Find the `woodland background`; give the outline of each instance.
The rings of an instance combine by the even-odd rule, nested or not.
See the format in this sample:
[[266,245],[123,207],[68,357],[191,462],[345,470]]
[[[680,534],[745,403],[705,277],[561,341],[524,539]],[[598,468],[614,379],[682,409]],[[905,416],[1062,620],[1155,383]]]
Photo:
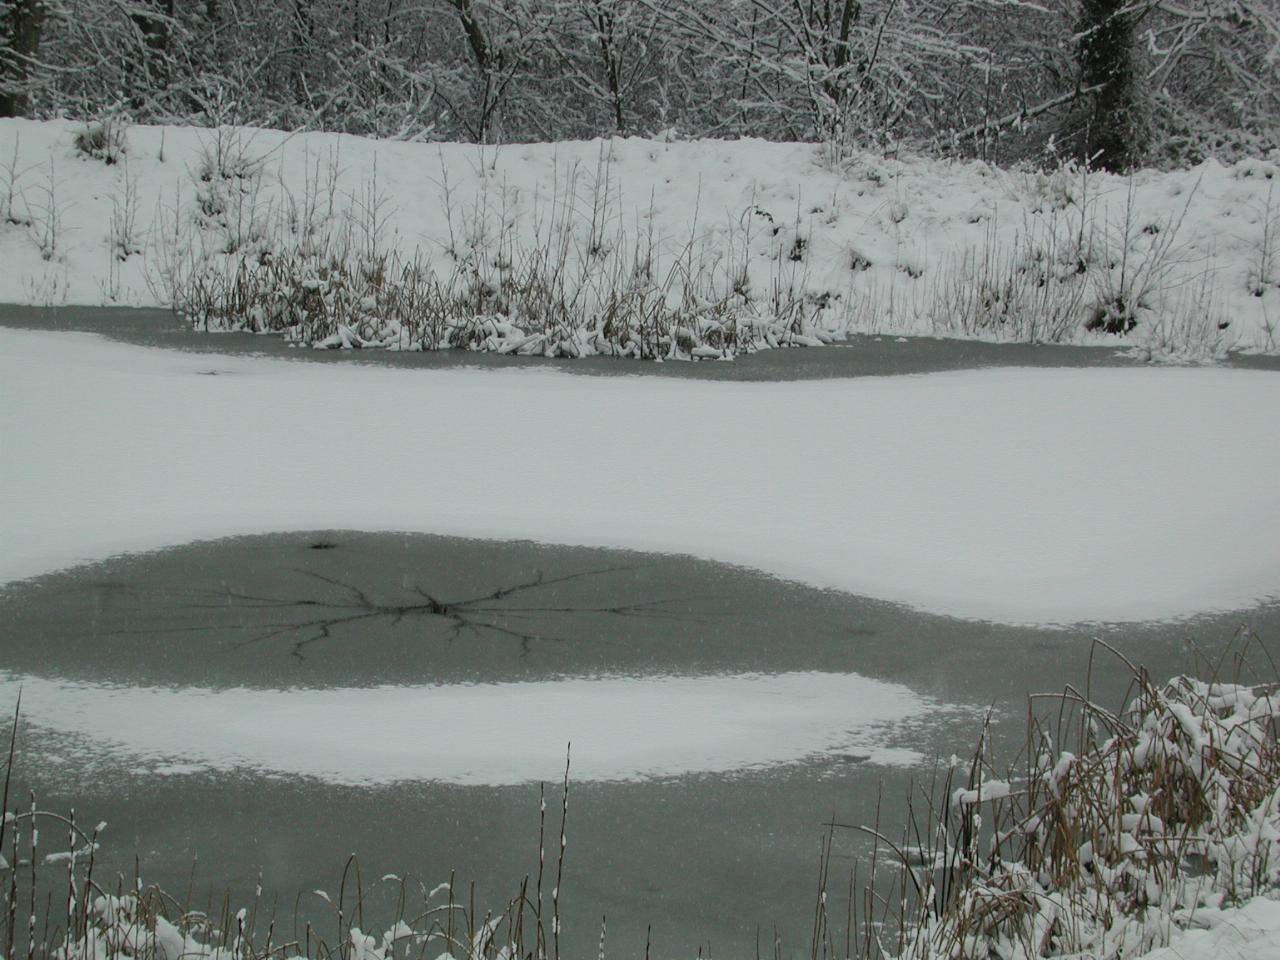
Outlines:
[[618,134],[826,141],[838,147],[913,148],[998,161],[1084,159],[1113,171],[1139,164],[1174,166],[1216,156],[1265,153],[1280,144],[1280,3],[1273,0],[711,0],[6,0],[0,23],[0,116],[96,118],[120,114],[134,122],[254,125],[287,129],[322,129],[401,139],[495,142],[548,141]]

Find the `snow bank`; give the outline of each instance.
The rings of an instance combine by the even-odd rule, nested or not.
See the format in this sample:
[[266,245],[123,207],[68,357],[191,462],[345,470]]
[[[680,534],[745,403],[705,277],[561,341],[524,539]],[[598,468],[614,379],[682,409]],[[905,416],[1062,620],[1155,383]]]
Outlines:
[[[309,244],[342,223],[360,247],[389,250],[438,270],[488,270],[520,249],[545,243],[548,222],[569,223],[567,242],[588,259],[637,249],[651,240],[674,256],[693,250],[701,270],[765,303],[780,288],[806,295],[821,325],[864,330],[1026,338],[1047,336],[1042,318],[1014,315],[978,329],[964,312],[1023,297],[1026,309],[1045,310],[1042,295],[1091,267],[1081,302],[1070,304],[1072,339],[1090,339],[1079,328],[1121,282],[1127,299],[1178,312],[1182,320],[1157,331],[1153,314],[1139,334],[1176,353],[1219,338],[1246,348],[1277,350],[1274,328],[1280,313],[1280,198],[1274,197],[1275,163],[1254,161],[1124,177],[1001,171],[980,163],[859,156],[837,170],[823,165],[817,146],[753,141],[662,142],[631,139],[483,148],[457,144],[404,144],[322,133],[133,126],[124,131],[118,163],[86,158],[72,145],[82,123],[0,121],[1,302],[158,304],[165,299],[165,281],[187,254],[227,272],[245,253]],[[1049,278],[1012,294],[1028,273]]]
[[[1171,956],[1207,956],[1201,950],[1228,949],[1237,938],[1220,925],[1234,925],[1235,911],[1221,908],[1280,891],[1280,834],[1276,804],[1280,762],[1275,732],[1280,709],[1273,684],[1251,686],[1178,677],[1159,687],[1137,670],[1127,703],[1118,713],[1067,694],[1070,709],[1082,712],[1065,727],[1050,709],[1028,729],[1028,754],[1013,782],[988,777],[991,768],[975,760],[948,804],[930,804],[931,820],[923,829],[913,823],[912,863],[926,865],[916,880],[919,899],[903,909],[899,960],[938,960],[960,956],[1133,958],[1174,941]],[[1275,906],[1256,901],[1246,906],[1245,922],[1264,942],[1276,943]],[[1077,752],[1056,751],[1050,729]],[[1178,934],[1189,927],[1205,928],[1209,933]]]
[[474,785],[501,785],[556,780],[563,775],[568,745],[572,742],[572,776],[576,782],[724,772],[778,765],[833,752],[856,755],[876,764],[915,763],[919,754],[891,745],[902,723],[949,710],[898,685],[852,675],[812,672],[765,675],[608,677],[510,683],[287,690],[132,687],[15,676],[0,671],[0,707],[11,712],[21,687],[23,719],[44,734],[70,738],[57,754],[84,770],[105,762],[151,773],[246,770],[321,778],[324,782],[367,786],[414,779]]
[[748,566],[783,577],[963,616],[1017,622],[1154,619],[1246,607],[1274,594],[1280,571],[1280,518],[1273,479],[1280,474],[1280,378],[1265,373],[1211,369],[1001,370],[912,377],[760,384],[624,377],[584,378],[549,371],[403,370],[173,353],[106,342],[91,335],[0,330],[0,543],[0,583],[114,555],[236,534],[339,528],[421,532],[684,553]]

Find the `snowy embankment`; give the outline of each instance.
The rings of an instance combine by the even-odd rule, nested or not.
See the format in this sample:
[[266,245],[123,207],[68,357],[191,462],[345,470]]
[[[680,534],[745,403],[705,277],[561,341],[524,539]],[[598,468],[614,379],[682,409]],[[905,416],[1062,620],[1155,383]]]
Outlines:
[[422,532],[682,553],[755,568],[778,576],[962,616],[1016,622],[1132,621],[1244,608],[1274,595],[1280,580],[1280,519],[1273,480],[1280,475],[1280,378],[1268,373],[1207,369],[1003,370],[911,377],[757,384],[618,377],[586,379],[551,371],[407,370],[181,354],[116,344],[93,336],[0,330],[0,502],[0,583],[118,554],[237,534],[337,528]]
[[[739,141],[663,142],[633,139],[499,147],[382,142],[324,133],[117,126],[75,145],[84,123],[0,121],[0,302],[180,305],[211,323],[287,329],[300,339],[406,348],[453,346],[563,355],[721,356],[781,343],[815,344],[850,330],[1050,341],[1126,343],[1162,356],[1206,357],[1233,347],[1274,352],[1280,309],[1280,208],[1274,159],[1121,177],[1073,172],[1002,171],[980,163],[856,156],[832,165],[814,145]],[[1123,340],[1099,332],[1136,325]]]

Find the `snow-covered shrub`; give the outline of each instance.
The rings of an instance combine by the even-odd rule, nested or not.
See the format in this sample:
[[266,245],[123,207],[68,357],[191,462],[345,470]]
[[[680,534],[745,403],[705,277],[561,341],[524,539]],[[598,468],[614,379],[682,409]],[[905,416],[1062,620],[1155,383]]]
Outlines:
[[29,215],[18,210],[17,203],[23,199],[23,189],[20,183],[31,168],[20,166],[19,160],[20,146],[20,138],[15,136],[12,152],[0,168],[0,223],[21,226],[29,226],[31,222]]
[[1002,245],[990,228],[983,246],[965,249],[945,263],[935,284],[931,318],[935,328],[946,333],[1028,342],[1056,343],[1072,339],[1081,327],[1087,288],[1084,278],[1085,267],[1076,246],[1059,226],[1060,216],[1055,209],[1047,218],[1030,218],[1011,245]]
[[1236,346],[1237,338],[1230,320],[1218,304],[1213,287],[1206,278],[1199,283],[1176,291],[1164,299],[1163,309],[1150,315],[1132,337],[1138,342],[1131,353],[1140,359],[1179,363],[1201,363],[1223,359]]
[[1275,172],[1275,164],[1264,173],[1265,178],[1272,181],[1259,214],[1263,226],[1254,262],[1250,267],[1248,278],[1249,293],[1256,298],[1265,297],[1268,287],[1280,287],[1280,268],[1278,250],[1280,246],[1280,197],[1276,196],[1275,183],[1278,178]]
[[137,178],[129,175],[126,164],[123,177],[120,192],[111,198],[110,243],[114,256],[121,261],[127,260],[132,255],[141,253],[143,249],[137,223],[139,210],[138,187]]
[[219,230],[224,240],[223,253],[234,254],[263,239],[267,231],[266,221],[271,211],[260,201],[265,160],[251,152],[251,141],[240,129],[219,127],[203,141],[197,166],[191,173],[195,183],[199,220],[202,226]]
[[89,124],[75,136],[73,142],[77,151],[87,157],[101,161],[108,165],[117,164],[126,153],[125,124],[122,120],[108,118]]
[[899,958],[1088,956],[1115,960],[1137,956],[1161,944],[1201,906],[1237,903],[1280,886],[1280,696],[1277,685],[1178,677],[1160,686],[1142,669],[1128,665],[1133,672],[1132,697],[1119,711],[1108,710],[1069,689],[1059,700],[1057,729],[1033,718],[1024,773],[997,773],[985,747],[979,748],[963,785],[950,778],[930,805],[932,823],[911,825],[903,845],[890,844],[900,864],[898,942],[886,946],[882,931],[865,931],[876,951]]
[[[281,333],[295,342],[322,347],[422,350],[460,349],[569,358],[597,355],[652,359],[719,359],[770,347],[820,345],[833,337],[813,321],[830,303],[808,298],[792,275],[780,276],[758,297],[688,245],[676,256],[662,256],[649,241],[629,246],[623,237],[593,246],[588,256],[579,255],[565,234],[523,250],[500,242],[498,256],[473,239],[461,246],[445,272],[393,253],[364,252],[359,238],[240,255],[229,272],[220,261],[193,263],[183,275],[170,277],[170,300],[200,329]],[[239,254],[239,246],[229,244],[222,253]]]
[[1188,192],[1180,211],[1161,220],[1139,223],[1134,182],[1130,177],[1122,214],[1116,220],[1107,220],[1102,229],[1093,234],[1098,250],[1096,256],[1099,261],[1089,273],[1094,286],[1094,304],[1085,328],[1110,334],[1128,333],[1138,327],[1143,315],[1159,314],[1170,309],[1170,295],[1175,291],[1174,270],[1185,254],[1179,247],[1177,238],[1196,193],[1195,187]]

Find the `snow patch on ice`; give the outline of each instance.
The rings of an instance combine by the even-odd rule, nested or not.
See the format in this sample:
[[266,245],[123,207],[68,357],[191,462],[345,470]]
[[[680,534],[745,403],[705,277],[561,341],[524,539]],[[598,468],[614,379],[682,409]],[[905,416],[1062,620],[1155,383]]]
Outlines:
[[374,785],[419,779],[481,786],[559,780],[570,741],[574,781],[627,780],[763,768],[833,754],[854,754],[872,764],[893,765],[917,763],[921,756],[894,743],[907,725],[954,710],[897,685],[852,674],[805,672],[736,675],[581,678],[533,682],[290,690],[135,687],[0,673],[0,710],[11,710],[21,685],[23,716],[30,725],[71,740],[70,762],[106,762],[149,773],[245,770],[312,777],[343,784]]
[[210,358],[109,343],[94,335],[0,330],[0,584],[115,555],[234,535],[337,528],[413,532],[682,553],[754,568],[781,577],[961,616],[1011,622],[1139,621],[1245,608],[1275,595],[1280,579],[1280,517],[1273,478],[1280,476],[1280,375],[1213,369],[1009,369],[908,377],[775,383],[721,383],[629,377],[580,377],[547,371],[405,370],[227,357],[217,363],[236,376],[205,377]]

